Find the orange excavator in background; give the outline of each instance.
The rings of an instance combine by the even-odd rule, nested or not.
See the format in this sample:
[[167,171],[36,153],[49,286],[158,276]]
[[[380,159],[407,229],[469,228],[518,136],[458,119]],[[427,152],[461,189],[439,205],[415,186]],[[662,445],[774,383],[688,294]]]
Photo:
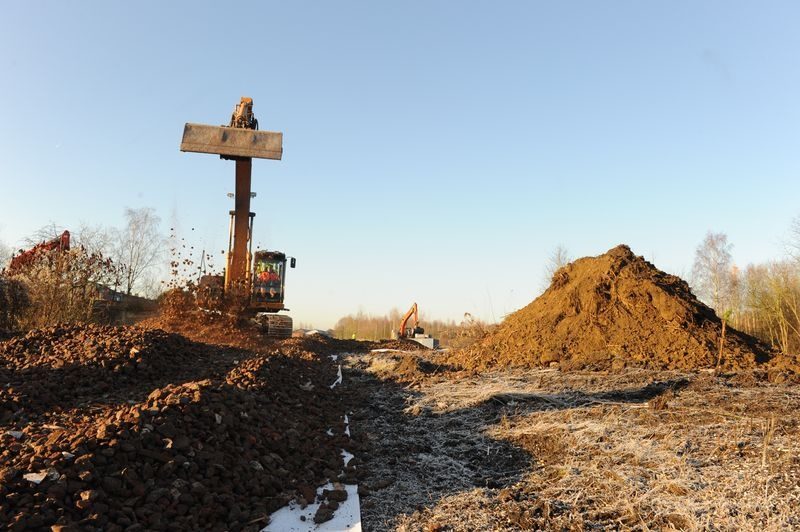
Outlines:
[[[412,340],[430,349],[436,349],[439,345],[439,341],[429,335],[424,334],[424,329],[419,326],[419,313],[416,301],[404,315],[399,326],[397,334],[397,338]],[[413,317],[413,326],[408,328],[408,323]]]
[[41,254],[55,251],[64,252],[70,250],[70,232],[66,230],[60,236],[48,241],[39,243],[30,249],[25,251],[20,251],[20,253],[12,258],[8,267],[8,271],[11,272],[18,270],[33,262]]
[[[412,338],[417,334],[424,334],[424,329],[419,326],[418,304],[415,302],[405,314],[402,319],[398,331],[398,338]],[[407,327],[408,322],[413,316],[413,327]]]

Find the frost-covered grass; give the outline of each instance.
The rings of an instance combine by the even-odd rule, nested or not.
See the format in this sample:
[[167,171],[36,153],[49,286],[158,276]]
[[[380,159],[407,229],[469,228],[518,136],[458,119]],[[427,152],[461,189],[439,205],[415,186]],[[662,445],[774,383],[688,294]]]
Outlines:
[[[455,415],[475,423],[474,432],[494,440],[510,442],[530,453],[531,463],[518,482],[495,489],[476,488],[445,495],[413,514],[399,517],[396,523],[401,530],[618,529],[648,530],[659,529],[768,530],[798,529],[800,519],[800,388],[756,383],[741,384],[705,373],[634,371],[618,374],[544,371],[502,372],[424,383],[416,388],[415,400],[405,408],[408,414]],[[502,413],[497,422],[485,424],[486,416],[474,412],[495,402]]]

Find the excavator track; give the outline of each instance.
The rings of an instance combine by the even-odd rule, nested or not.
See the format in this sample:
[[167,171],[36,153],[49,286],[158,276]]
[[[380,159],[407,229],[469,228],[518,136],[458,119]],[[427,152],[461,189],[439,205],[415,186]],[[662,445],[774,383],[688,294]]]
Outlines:
[[293,329],[293,321],[290,316],[271,313],[260,313],[255,318],[268,338],[273,338],[280,339],[291,338]]

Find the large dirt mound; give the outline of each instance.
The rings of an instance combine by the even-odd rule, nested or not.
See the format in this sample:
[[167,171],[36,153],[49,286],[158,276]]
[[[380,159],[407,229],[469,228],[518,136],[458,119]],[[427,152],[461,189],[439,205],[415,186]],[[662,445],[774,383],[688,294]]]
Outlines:
[[[624,245],[620,245],[599,256],[579,259],[557,271],[549,288],[529,305],[508,316],[494,332],[468,351],[455,355],[455,361],[468,367],[515,366],[538,367],[556,363],[563,369],[620,369],[629,365],[657,369],[694,369],[715,367],[721,338],[722,324],[712,309],[700,302],[691,292],[685,281],[661,271]],[[752,337],[729,328],[726,332],[722,368],[731,370],[752,368],[772,358],[769,349]]]

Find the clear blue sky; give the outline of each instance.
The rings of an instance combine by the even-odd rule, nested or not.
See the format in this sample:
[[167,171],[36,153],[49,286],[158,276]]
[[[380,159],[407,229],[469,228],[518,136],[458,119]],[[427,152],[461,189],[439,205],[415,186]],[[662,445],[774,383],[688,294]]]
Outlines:
[[428,2],[121,2],[1,1],[0,10],[0,239],[13,245],[49,221],[70,228],[82,223],[121,226],[124,207],[154,206],[167,228],[175,222],[198,248],[225,248],[234,165],[209,155],[183,154],[178,149],[184,122],[223,124],[241,95],[253,96],[261,128],[284,131],[284,160],[254,162],[256,242],[298,257],[298,268],[289,272],[287,303],[295,320],[325,328],[350,311],[381,313],[417,302],[428,317],[458,319],[467,311],[492,321],[528,303],[540,291],[545,258],[561,243],[575,256],[598,254],[622,242],[666,271],[689,272],[695,248],[709,229],[727,232],[738,264],[776,259],[791,219],[800,213],[800,5],[795,2]]

